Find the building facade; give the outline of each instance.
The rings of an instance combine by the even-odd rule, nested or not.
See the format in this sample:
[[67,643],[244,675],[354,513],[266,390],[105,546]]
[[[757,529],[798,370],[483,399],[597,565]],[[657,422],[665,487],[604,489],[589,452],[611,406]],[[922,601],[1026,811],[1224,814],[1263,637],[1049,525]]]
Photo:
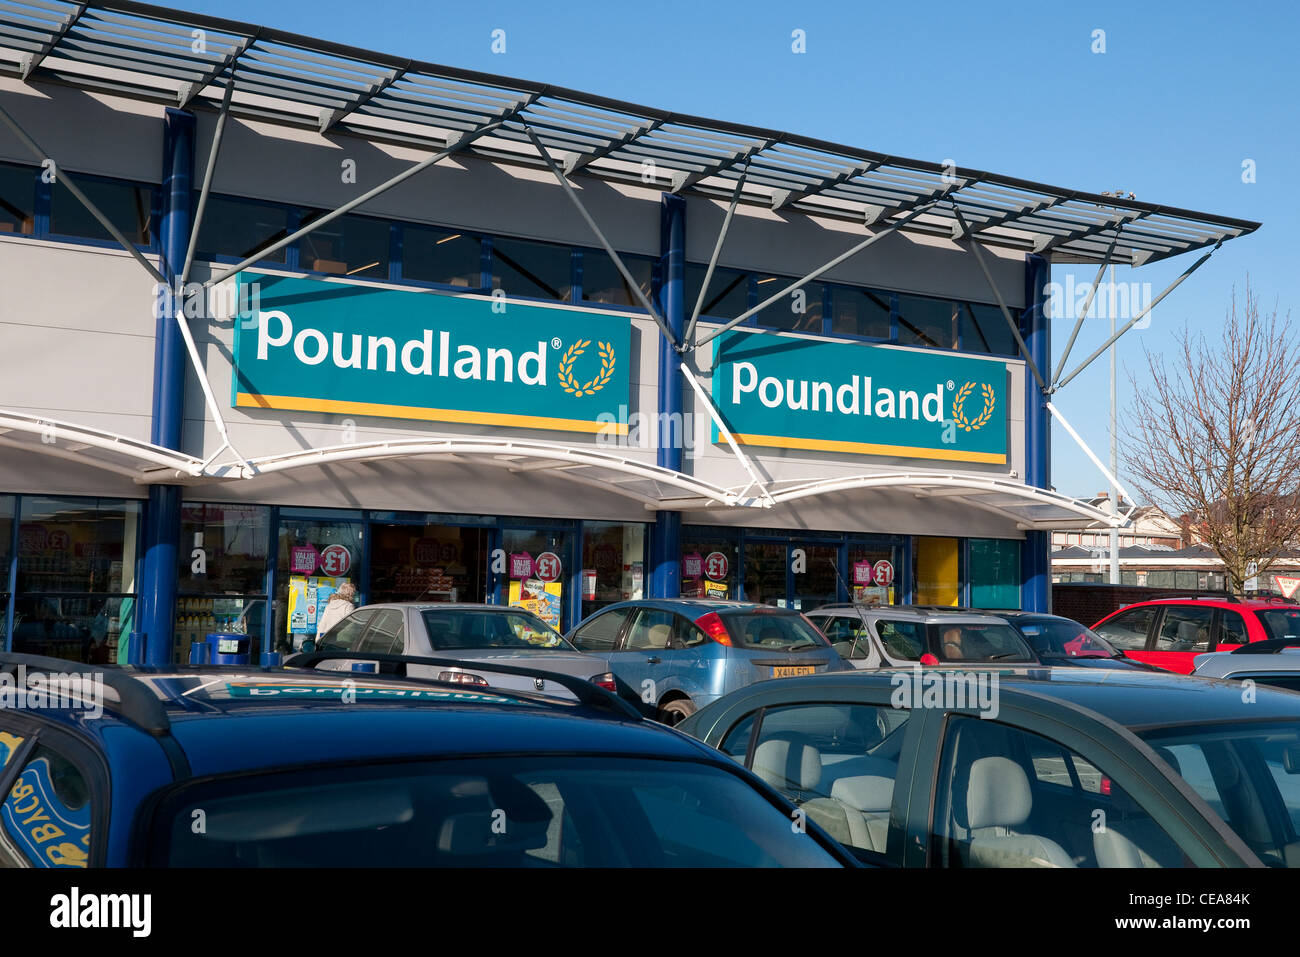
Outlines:
[[[5,648],[90,660],[177,661],[208,631],[246,632],[266,652],[313,631],[317,606],[345,578],[369,601],[418,599],[527,604],[565,630],[607,602],[645,596],[734,597],[805,609],[852,596],[874,601],[1047,608],[1050,530],[1106,520],[1100,509],[1050,492],[1048,410],[1026,356],[1047,368],[1051,337],[1042,304],[1053,247],[1009,238],[976,251],[924,205],[945,191],[942,169],[894,203],[816,206],[815,197],[884,165],[866,160],[812,188],[780,190],[742,162],[795,143],[768,137],[745,158],[693,134],[720,162],[619,159],[634,134],[597,133],[606,114],[632,108],[558,91],[589,132],[566,152],[487,124],[469,131],[415,110],[420,95],[457,109],[498,96],[506,83],[410,64],[338,107],[340,76],[382,57],[181,13],[145,16],[104,4],[89,30],[206,31],[211,50],[147,62],[138,50],[107,66],[58,34],[0,78],[0,240],[0,584]],[[541,88],[519,91],[513,114],[556,136]],[[328,215],[431,158],[439,159],[335,219]],[[1097,229],[1061,240],[1076,257],[1108,238]],[[634,127],[638,135],[691,124],[663,118]],[[282,63],[311,63],[312,77],[286,76]],[[74,188],[132,245],[125,249]]]

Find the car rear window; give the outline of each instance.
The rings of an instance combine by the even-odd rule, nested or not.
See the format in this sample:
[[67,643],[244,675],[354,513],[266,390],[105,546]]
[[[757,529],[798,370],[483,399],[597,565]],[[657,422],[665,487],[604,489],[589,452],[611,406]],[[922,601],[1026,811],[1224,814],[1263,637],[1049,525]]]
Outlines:
[[800,614],[792,612],[770,611],[732,611],[720,613],[735,646],[755,650],[791,651],[829,648],[829,641],[811,623]]
[[1019,622],[1019,629],[1039,655],[1051,657],[1114,657],[1118,652],[1100,636],[1081,624],[1065,619],[1045,619]]
[[1270,609],[1257,611],[1258,618],[1263,625],[1269,637],[1274,639],[1289,638],[1300,638],[1300,609]]
[[539,618],[522,612],[429,609],[420,612],[434,651],[478,650],[491,648],[517,649],[522,651],[575,650],[562,636]]
[[149,856],[151,864],[178,867],[496,866],[549,868],[568,866],[838,866],[838,861],[809,834],[793,827],[788,814],[735,774],[707,764],[609,756],[558,755],[530,757],[476,757],[365,767],[336,767],[221,778],[184,787],[162,803],[155,815]]

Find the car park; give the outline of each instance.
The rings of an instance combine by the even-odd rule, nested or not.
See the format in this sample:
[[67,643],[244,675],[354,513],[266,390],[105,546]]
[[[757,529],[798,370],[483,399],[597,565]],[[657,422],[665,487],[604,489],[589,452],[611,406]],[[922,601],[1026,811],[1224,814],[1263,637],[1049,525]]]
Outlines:
[[[439,866],[852,866],[856,861],[814,825],[792,828],[793,807],[767,784],[695,740],[645,719],[616,696],[573,676],[551,676],[572,692],[571,699],[408,678],[399,673],[419,659],[384,655],[365,656],[398,672],[381,678],[312,668],[340,652],[304,653],[304,668],[189,667],[158,669],[100,668],[26,655],[0,655],[10,699],[0,717],[0,866],[81,868],[88,866],[241,867]],[[102,713],[95,715],[90,688],[71,685],[71,677],[101,683]],[[67,694],[56,703],[47,696],[60,674]],[[489,668],[538,674],[494,663]]]
[[568,638],[579,651],[604,659],[626,697],[643,705],[655,719],[673,725],[706,704],[749,683],[763,679],[836,670],[847,667],[824,636],[800,612],[746,602],[679,599],[654,599],[616,603],[596,612],[571,631]]
[[1251,642],[1300,636],[1300,606],[1279,599],[1242,599],[1226,594],[1205,596],[1188,596],[1154,599],[1125,606],[1094,624],[1093,629],[1127,656],[1167,670],[1189,674],[1197,655],[1220,650],[1230,650]]
[[[475,668],[476,664],[499,662],[573,675],[614,691],[614,680],[603,660],[581,653],[533,612],[507,606],[416,602],[365,605],[356,609],[322,636],[314,645],[317,650],[346,651],[453,658],[461,663],[441,669],[411,664],[408,674],[472,686],[512,688],[567,695],[565,687],[545,678],[521,677]],[[359,658],[327,661],[322,666],[340,671],[367,666]]]
[[[951,672],[918,669],[830,674],[760,683],[724,698],[687,719],[680,728],[723,751],[779,789],[847,847],[873,863],[911,867],[1300,867],[1300,695],[1261,687],[1248,705],[1229,683],[1196,682],[1162,672],[1031,667]],[[956,692],[993,685],[991,700]]]
[[1213,652],[1196,656],[1192,674],[1198,677],[1246,680],[1287,690],[1300,692],[1300,639],[1271,639],[1242,646],[1230,651]]
[[1149,670],[1152,666],[1128,657],[1095,632],[1078,622],[1067,617],[1020,611],[997,611],[996,615],[1017,629],[1030,645],[1038,659],[1044,664],[1099,668],[1113,668],[1131,670]]
[[1024,639],[1003,619],[975,610],[912,606],[867,606],[855,604],[824,605],[807,613],[832,643],[833,647],[855,668],[870,669],[913,664],[950,665],[982,662],[1017,663],[1036,663],[1037,659]]

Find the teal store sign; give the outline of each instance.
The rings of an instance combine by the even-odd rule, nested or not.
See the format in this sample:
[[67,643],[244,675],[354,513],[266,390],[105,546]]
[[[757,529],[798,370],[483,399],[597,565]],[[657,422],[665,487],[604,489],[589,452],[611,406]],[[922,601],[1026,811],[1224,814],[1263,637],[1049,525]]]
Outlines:
[[627,317],[601,312],[527,304],[497,299],[416,292],[244,272],[238,278],[241,308],[235,331],[232,404],[237,407],[307,411],[596,433],[621,428],[608,423],[609,413],[629,401],[631,321]]
[[738,443],[757,446],[1002,464],[1007,461],[1008,404],[1007,373],[1004,361],[859,343],[845,343],[733,331],[714,340],[713,398]]

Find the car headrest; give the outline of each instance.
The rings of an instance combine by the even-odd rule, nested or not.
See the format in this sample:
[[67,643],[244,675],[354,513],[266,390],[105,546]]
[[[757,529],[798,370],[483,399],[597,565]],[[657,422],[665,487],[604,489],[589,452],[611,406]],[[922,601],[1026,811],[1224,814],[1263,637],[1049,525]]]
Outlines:
[[977,759],[971,765],[967,794],[967,826],[972,830],[984,827],[1017,827],[1027,819],[1032,809],[1032,796],[1027,776],[1020,765],[1006,757],[992,756]]
[[793,732],[774,736],[762,742],[755,751],[753,770],[763,780],[777,789],[804,791],[815,789],[821,781],[822,765],[820,753],[805,736]]
[[875,775],[862,775],[837,779],[832,786],[831,797],[859,811],[872,812],[885,812],[891,808],[894,785],[894,778]]

